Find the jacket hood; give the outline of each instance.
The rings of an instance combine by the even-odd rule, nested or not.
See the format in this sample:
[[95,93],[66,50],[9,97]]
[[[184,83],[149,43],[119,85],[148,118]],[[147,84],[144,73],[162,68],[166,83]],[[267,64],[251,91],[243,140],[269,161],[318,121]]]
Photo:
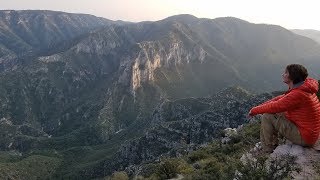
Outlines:
[[299,89],[305,92],[312,93],[317,93],[318,91],[318,81],[314,79],[310,78],[307,78],[303,84],[300,86],[296,88]]

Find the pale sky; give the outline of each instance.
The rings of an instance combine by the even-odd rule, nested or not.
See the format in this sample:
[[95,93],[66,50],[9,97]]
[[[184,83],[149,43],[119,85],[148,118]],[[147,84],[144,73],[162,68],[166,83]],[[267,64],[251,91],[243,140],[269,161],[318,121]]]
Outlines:
[[0,10],[23,10],[27,9],[36,10],[53,10],[74,13],[82,13],[89,14],[113,20],[120,20],[136,22],[143,21],[151,21],[160,20],[173,15],[182,14],[191,14],[197,17],[213,19],[219,17],[224,17],[229,16],[236,17],[254,23],[276,24],[289,29],[311,29],[320,30],[320,0],[0,0]]

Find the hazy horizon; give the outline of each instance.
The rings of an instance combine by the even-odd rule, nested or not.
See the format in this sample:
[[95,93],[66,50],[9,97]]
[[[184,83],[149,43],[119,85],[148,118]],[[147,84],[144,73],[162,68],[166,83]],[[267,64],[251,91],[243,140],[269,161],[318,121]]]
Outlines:
[[102,0],[69,0],[67,2],[60,0],[30,0],[26,1],[16,0],[7,1],[1,2],[1,10],[46,10],[61,11],[71,13],[89,14],[112,20],[118,20],[134,22],[147,21],[157,21],[174,15],[185,14],[189,14],[201,18],[205,18],[214,19],[220,17],[235,17],[252,23],[263,24],[270,24],[279,25],[288,29],[305,29],[320,30],[320,25],[317,21],[319,15],[317,13],[320,2],[313,0],[297,1],[299,0],[286,0],[278,1],[274,0],[264,1],[245,0],[241,1],[227,0],[223,1],[207,0],[177,0],[173,1],[167,0],[138,0],[134,1],[126,0],[109,0],[107,3]]

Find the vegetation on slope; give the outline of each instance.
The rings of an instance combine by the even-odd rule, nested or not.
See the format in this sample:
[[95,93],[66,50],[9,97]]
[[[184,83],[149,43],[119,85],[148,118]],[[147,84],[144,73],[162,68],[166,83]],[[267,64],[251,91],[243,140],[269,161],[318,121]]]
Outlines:
[[12,155],[1,153],[1,157],[7,156],[5,157],[7,158],[1,158],[0,167],[0,179],[47,179],[52,177],[56,170],[59,166],[62,160],[56,157],[52,157],[41,155],[34,155],[24,158],[19,159],[21,160],[17,160],[17,155]]
[[[291,156],[279,158],[272,161],[269,169],[264,165],[267,158],[265,155],[257,156],[257,160],[249,160],[248,164],[244,165],[240,158],[247,152],[259,141],[259,134],[260,122],[255,122],[243,126],[237,134],[233,135],[228,143],[224,144],[219,140],[213,142],[208,145],[197,150],[187,155],[176,158],[168,158],[162,159],[157,163],[144,164],[140,175],[133,178],[138,179],[148,179],[153,180],[168,179],[178,177],[182,177],[185,179],[260,179],[277,179],[290,178],[291,172],[295,171],[299,171],[299,167],[295,165],[295,158]],[[107,178],[112,179],[121,175],[125,179],[125,172],[115,172],[112,176]]]

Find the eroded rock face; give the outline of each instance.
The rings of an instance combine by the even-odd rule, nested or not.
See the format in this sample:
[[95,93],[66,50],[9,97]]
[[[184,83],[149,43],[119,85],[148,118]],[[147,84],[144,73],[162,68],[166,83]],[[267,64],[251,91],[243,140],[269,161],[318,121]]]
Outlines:
[[296,159],[296,164],[301,168],[301,172],[295,172],[291,175],[296,179],[316,179],[320,177],[319,170],[320,152],[316,150],[313,148],[306,148],[299,145],[297,145],[290,143],[286,143],[288,144],[284,144],[277,147],[271,155],[270,153],[270,158],[278,158],[282,156],[286,156],[289,155],[294,156],[298,159]]
[[[248,166],[254,168],[256,162],[262,167],[262,165],[268,174],[268,176],[276,178],[283,177],[290,177],[293,179],[316,179],[320,177],[319,170],[320,151],[313,147],[303,147],[299,145],[294,144],[287,140],[286,139],[286,143],[281,145],[277,146],[275,150],[270,154],[263,153],[260,141],[248,152],[242,155],[241,159],[240,159],[244,166]],[[265,157],[267,161],[258,162],[258,158],[263,158]]]

